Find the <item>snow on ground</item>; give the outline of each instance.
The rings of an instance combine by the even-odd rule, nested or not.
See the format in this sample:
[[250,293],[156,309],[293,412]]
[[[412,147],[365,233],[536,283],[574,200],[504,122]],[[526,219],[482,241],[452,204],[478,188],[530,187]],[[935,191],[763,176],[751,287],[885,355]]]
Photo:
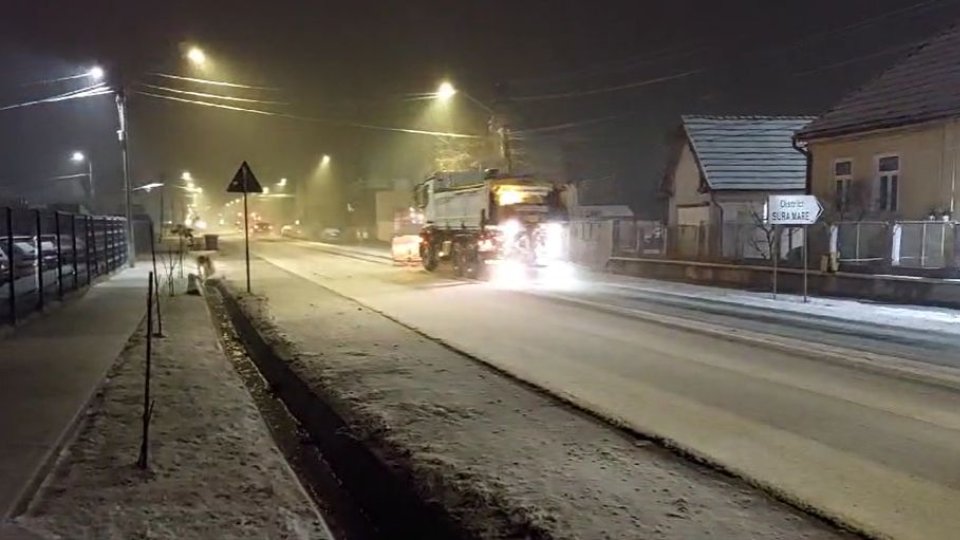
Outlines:
[[176,539],[183,538],[316,539],[328,538],[324,524],[271,439],[268,430],[243,383],[221,351],[202,297],[181,296],[174,298],[163,297],[164,331],[168,337],[154,341],[153,370],[154,417],[151,426],[150,469],[144,472],[135,467],[139,449],[145,343],[143,328],[132,338],[90,409],[75,441],[66,448],[27,515],[18,519],[19,524],[45,538],[93,539]]
[[[618,275],[578,268],[576,282],[567,289],[588,291],[598,287],[609,287],[737,305],[864,322],[900,327],[960,334],[960,310],[923,306],[887,304],[870,301],[811,296],[806,304],[801,295],[779,294],[775,300],[771,293],[750,291]],[[320,246],[335,252],[355,252],[383,257],[389,256],[389,250],[367,247],[321,244],[310,242],[303,242],[299,244]]]
[[779,294],[775,300],[770,293],[756,292],[674,282],[662,281],[608,274],[587,274],[583,286],[588,288],[592,283],[608,285],[625,289],[654,293],[768,309],[901,327],[960,334],[960,311],[934,307],[886,304],[864,300],[860,301],[835,298],[811,297],[805,304],[801,295]]
[[808,516],[776,502],[742,482],[688,462],[648,442],[631,438],[411,331],[370,310],[263,262],[253,261],[257,297],[242,296],[246,310],[290,361],[294,370],[347,419],[355,431],[401,472],[410,473],[421,492],[444,505],[458,521],[480,538],[630,539],[645,538],[836,538],[844,536]]

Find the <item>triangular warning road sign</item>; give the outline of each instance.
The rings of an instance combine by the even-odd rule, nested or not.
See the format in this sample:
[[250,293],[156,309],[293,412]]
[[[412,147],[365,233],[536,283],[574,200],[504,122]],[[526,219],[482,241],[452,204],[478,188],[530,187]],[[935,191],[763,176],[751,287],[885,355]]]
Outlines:
[[244,161],[228,186],[226,191],[230,193],[262,193],[263,189],[259,182],[250,168],[246,161]]

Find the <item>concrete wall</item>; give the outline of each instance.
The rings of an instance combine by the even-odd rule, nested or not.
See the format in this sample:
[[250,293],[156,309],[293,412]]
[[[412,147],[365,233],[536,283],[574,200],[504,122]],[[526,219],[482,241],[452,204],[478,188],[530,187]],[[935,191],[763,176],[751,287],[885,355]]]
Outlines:
[[855,136],[815,141],[808,146],[813,155],[812,192],[822,200],[829,219],[840,219],[834,209],[835,191],[834,163],[839,160],[851,159],[853,163],[853,181],[861,187],[871,203],[877,199],[877,160],[880,156],[895,155],[900,156],[899,211],[894,213],[852,211],[843,216],[844,220],[882,219],[923,220],[936,208],[949,209],[954,196],[952,187],[960,156],[960,124],[953,121]]
[[[869,275],[810,271],[808,277],[810,294],[819,296],[850,297],[896,303],[903,303],[960,308],[960,282],[935,279]],[[606,268],[616,274],[752,290],[772,291],[772,271],[771,267],[722,264],[670,260],[611,257]],[[802,271],[792,268],[780,270],[778,274],[778,291],[796,294],[802,292]]]

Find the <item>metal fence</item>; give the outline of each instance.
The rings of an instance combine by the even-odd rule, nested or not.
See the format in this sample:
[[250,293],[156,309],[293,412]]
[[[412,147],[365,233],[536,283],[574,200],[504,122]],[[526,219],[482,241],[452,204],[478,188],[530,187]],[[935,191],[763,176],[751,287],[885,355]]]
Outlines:
[[811,266],[862,272],[896,272],[921,275],[955,275],[960,272],[960,224],[952,222],[928,221],[902,221],[898,222],[856,221],[814,224],[808,227],[782,226],[775,232],[772,226],[755,223],[735,223],[665,226],[659,223],[622,220],[614,224],[613,256],[628,257],[661,257],[682,260],[752,264],[766,264],[771,263],[779,235],[779,260],[786,265],[801,265],[805,244]]
[[47,303],[63,299],[65,295],[88,285],[99,276],[115,271],[127,262],[126,226],[124,218],[81,215],[43,210],[0,208],[0,324],[13,324],[31,312],[43,309]]
[[956,240],[956,229],[955,224],[946,222],[924,221],[922,222],[901,222],[897,224],[893,235],[894,245],[899,247],[895,252],[894,259],[895,265],[906,268],[925,269],[938,269],[945,268],[951,265],[951,256]]
[[841,264],[864,265],[874,265],[883,264],[891,260],[892,235],[891,224],[887,222],[861,221],[853,222],[839,222],[835,224],[836,230],[836,242],[835,249],[838,260]]

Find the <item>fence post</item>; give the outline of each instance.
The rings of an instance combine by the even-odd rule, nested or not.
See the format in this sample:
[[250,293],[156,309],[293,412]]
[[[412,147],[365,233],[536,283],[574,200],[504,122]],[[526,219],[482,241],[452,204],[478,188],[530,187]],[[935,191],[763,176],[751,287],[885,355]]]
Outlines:
[[[84,222],[85,224],[84,231],[86,240],[85,243],[85,263],[86,283],[88,287],[92,281],[92,276],[91,265],[95,257],[95,239],[92,234],[91,221],[92,221],[90,216],[85,216]],[[93,257],[91,257],[91,245],[93,245]]]
[[41,240],[42,226],[41,214],[40,210],[34,210],[35,220],[36,244],[36,255],[38,294],[38,302],[37,307],[38,311],[42,311],[44,307],[45,295],[43,273],[43,257]]
[[6,250],[8,255],[9,269],[9,297],[8,299],[10,314],[11,325],[16,325],[17,320],[16,303],[16,288],[15,284],[16,280],[16,258],[14,252],[13,209],[9,207],[6,210],[6,225],[7,229]]
[[856,246],[856,250],[855,259],[860,262],[860,252],[861,230],[861,223],[857,221],[856,226],[856,240],[855,244]]
[[57,277],[58,299],[62,301],[64,293],[63,290],[63,268],[62,245],[60,219],[60,211],[54,211],[57,258]]
[[73,290],[76,291],[79,287],[79,269],[78,264],[77,241],[76,224],[77,216],[71,213],[71,232],[72,254],[73,282]]
[[920,258],[920,269],[926,268],[926,249],[927,227],[927,223],[922,221],[921,226],[921,235]]

